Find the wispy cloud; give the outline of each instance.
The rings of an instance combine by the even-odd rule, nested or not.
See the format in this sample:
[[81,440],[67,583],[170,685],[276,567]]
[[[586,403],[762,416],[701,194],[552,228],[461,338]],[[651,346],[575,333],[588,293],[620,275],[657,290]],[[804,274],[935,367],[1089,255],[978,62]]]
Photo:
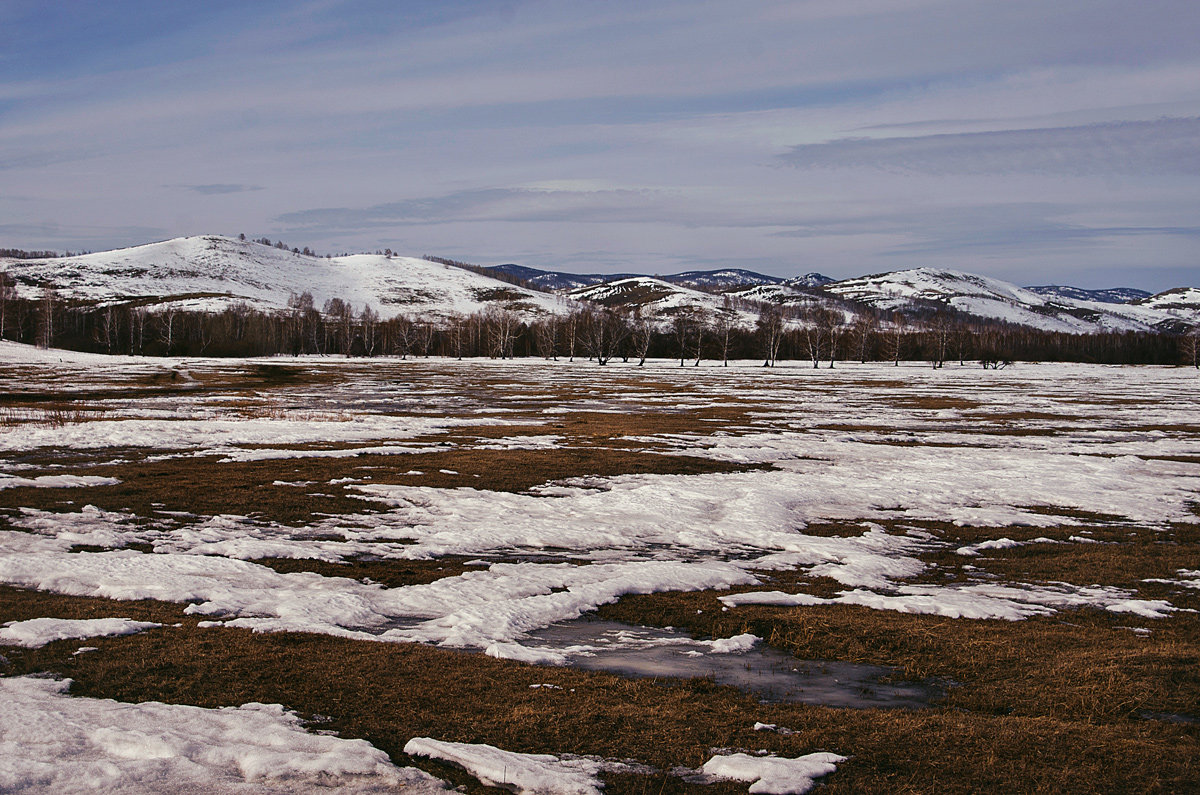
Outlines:
[[747,5],[718,0],[530,0],[379,3],[375,0],[275,0],[178,4],[120,0],[95,6],[15,0],[0,5],[6,46],[0,56],[0,195],[29,197],[5,203],[3,243],[29,249],[126,245],[134,228],[176,234],[247,232],[331,251],[389,248],[476,260],[665,271],[724,262],[779,272],[825,269],[836,275],[927,263],[1005,273],[1076,267],[1124,267],[1131,277],[1197,267],[1200,247],[1188,230],[1200,213],[1200,59],[1193,39],[1200,8],[1193,0],[1133,4],[1120,0],[764,0]]
[[1200,118],[1177,118],[1135,122],[1119,122],[1066,127],[883,138],[847,138],[826,143],[795,146],[781,158],[790,165],[800,168],[843,168],[866,167],[892,171],[937,174],[990,174],[1147,175],[1200,175]]
[[217,183],[213,184],[183,185],[176,186],[176,187],[195,193],[203,195],[221,195],[264,190],[262,186],[231,183]]

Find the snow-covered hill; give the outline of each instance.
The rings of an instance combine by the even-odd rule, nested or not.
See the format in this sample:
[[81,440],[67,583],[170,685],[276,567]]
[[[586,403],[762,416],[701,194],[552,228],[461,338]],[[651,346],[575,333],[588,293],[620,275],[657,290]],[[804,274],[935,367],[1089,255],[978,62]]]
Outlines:
[[757,319],[757,313],[732,306],[723,296],[693,289],[652,277],[636,276],[572,290],[568,295],[573,299],[631,311],[637,310],[642,315],[656,320],[660,326],[666,326],[677,315],[706,315],[710,320],[722,315],[730,318],[735,325],[752,327]]
[[[785,281],[742,269],[685,272],[666,277],[561,273],[511,265],[495,268],[550,289],[573,283],[575,287],[561,296],[515,285],[470,270],[416,258],[367,255],[321,258],[216,235],[177,239],[114,251],[52,259],[0,259],[0,267],[13,276],[23,297],[36,297],[47,283],[64,299],[101,305],[134,301],[151,306],[168,305],[215,312],[242,301],[263,310],[286,309],[290,296],[310,292],[318,309],[329,299],[339,298],[359,309],[368,304],[386,318],[402,314],[434,320],[501,306],[529,320],[548,314],[566,314],[583,301],[641,311],[666,325],[676,314],[703,311],[711,317],[730,316],[740,325],[754,325],[757,304],[773,304],[804,310],[824,303],[837,308],[850,320],[859,306],[916,314],[942,305],[969,315],[1062,332],[1176,330],[1200,324],[1200,288],[1181,288],[1150,296],[1129,287],[1099,292],[1067,287],[1022,288],[997,279],[958,271],[922,268],[832,282],[821,274],[811,273]],[[1143,296],[1130,303],[1113,303],[1127,296]]]
[[815,271],[786,280],[784,283],[789,286],[799,288],[817,288],[833,282],[836,280]]
[[1118,331],[1143,331],[1172,326],[1180,320],[1193,323],[1200,322],[1200,311],[1180,311],[1169,313],[1146,303],[1128,305],[1078,300],[1065,297],[1047,297],[1003,281],[979,275],[941,269],[920,268],[845,280],[827,285],[824,289],[839,296],[887,311],[905,311],[920,305],[936,308],[940,304],[977,317],[991,318],[1051,331],[1073,332]]
[[44,283],[52,285],[61,298],[102,304],[138,300],[154,305],[167,304],[204,311],[217,311],[241,301],[265,310],[286,308],[290,295],[310,292],[318,309],[330,298],[339,298],[359,309],[368,304],[385,319],[401,314],[432,319],[475,312],[497,305],[531,318],[549,313],[566,314],[571,304],[561,297],[522,288],[467,270],[414,258],[366,255],[320,258],[220,236],[200,236],[175,239],[126,249],[62,258],[35,260],[0,259],[0,266],[15,278],[20,295],[36,296]]
[[1200,288],[1190,287],[1183,287],[1170,290],[1141,299],[1136,302],[1138,306],[1169,312],[1184,317],[1192,316],[1193,317],[1200,316]]
[[781,278],[739,268],[701,271],[688,271],[662,277],[663,280],[674,284],[693,288],[723,291],[728,289],[753,285],[777,284],[785,281]]

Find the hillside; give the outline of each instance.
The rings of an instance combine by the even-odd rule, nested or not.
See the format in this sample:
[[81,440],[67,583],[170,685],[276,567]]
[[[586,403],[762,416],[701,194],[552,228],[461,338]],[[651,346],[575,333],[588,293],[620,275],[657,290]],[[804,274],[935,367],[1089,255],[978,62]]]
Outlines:
[[752,327],[757,319],[757,313],[728,305],[723,296],[697,290],[650,277],[638,276],[580,288],[567,293],[571,298],[608,307],[636,311],[645,316],[655,318],[661,326],[667,325],[675,316],[701,313],[713,318],[723,314],[731,318],[736,325]]
[[1200,288],[1190,287],[1184,287],[1170,290],[1135,301],[1138,306],[1169,312],[1184,317],[1190,316],[1194,318],[1200,315]]
[[1180,320],[1192,323],[1200,321],[1200,304],[1188,307],[1172,305],[1171,310],[1145,302],[1134,305],[1081,300],[1060,296],[1048,297],[991,277],[948,270],[920,268],[845,280],[826,285],[824,289],[841,297],[887,311],[909,312],[923,307],[931,311],[942,306],[977,317],[995,319],[1050,331],[1081,333],[1101,331],[1148,331],[1175,326]]
[[42,283],[52,284],[62,299],[101,304],[137,301],[152,305],[172,304],[187,309],[215,312],[240,301],[265,310],[286,308],[291,295],[310,292],[318,309],[329,299],[339,298],[359,308],[368,304],[385,319],[402,314],[433,319],[480,311],[492,305],[508,309],[530,318],[551,313],[566,313],[570,307],[565,299],[502,282],[467,270],[414,258],[364,254],[327,258],[308,256],[255,243],[218,236],[201,236],[176,239],[125,249],[64,258],[32,260],[0,259],[0,266],[12,275],[22,296],[36,297]]

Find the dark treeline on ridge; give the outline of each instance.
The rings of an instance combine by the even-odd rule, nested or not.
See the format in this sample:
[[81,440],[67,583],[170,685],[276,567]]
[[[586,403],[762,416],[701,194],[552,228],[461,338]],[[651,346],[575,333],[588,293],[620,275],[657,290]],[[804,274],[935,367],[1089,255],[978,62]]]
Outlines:
[[[819,307],[807,309],[765,307],[753,328],[734,324],[732,314],[678,314],[665,323],[629,311],[586,305],[564,316],[544,316],[533,322],[498,306],[470,315],[450,316],[432,320],[400,316],[384,320],[368,306],[357,309],[341,299],[330,299],[318,310],[310,295],[293,296],[286,311],[263,311],[241,302],[216,313],[182,309],[157,299],[103,306],[66,303],[47,288],[39,299],[17,298],[10,284],[0,284],[0,339],[90,352],[155,356],[197,356],[346,355],[350,356],[540,358],[643,362],[648,358],[672,358],[687,366],[738,359],[806,361],[813,366],[830,367],[841,361],[923,361],[938,367],[947,362],[974,363],[996,368],[1015,361],[1071,361],[1116,364],[1197,364],[1197,334],[1125,332],[1070,334],[982,320],[945,312],[916,317],[863,315],[848,324],[843,313]],[[216,295],[172,296],[174,302],[212,298]]]

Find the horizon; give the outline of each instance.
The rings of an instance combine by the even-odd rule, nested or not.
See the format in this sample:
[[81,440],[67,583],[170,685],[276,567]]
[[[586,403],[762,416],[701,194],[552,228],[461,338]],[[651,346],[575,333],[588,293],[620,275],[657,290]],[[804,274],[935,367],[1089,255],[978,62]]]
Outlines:
[[199,234],[263,236],[323,252],[393,250],[408,257],[431,254],[483,265],[515,264],[570,273],[657,273],[742,268],[786,279],[815,271],[837,279],[923,267],[974,272],[1017,284],[1161,290],[1200,284],[1200,56],[1193,47],[1200,7],[1178,0],[1136,7],[1113,0],[1056,3],[920,0],[764,2],[733,9],[722,3],[580,4],[454,2],[437,5],[349,0],[166,7],[143,0],[64,8],[17,0],[0,8],[9,43],[0,64],[0,248],[100,251]]
[[[25,253],[48,253],[54,256],[29,258],[39,260],[81,257],[139,248],[193,238],[220,237],[236,242],[243,242],[275,249],[281,244],[287,244],[283,250],[298,256],[321,259],[355,256],[381,256],[419,259],[441,256],[428,252],[422,255],[393,251],[389,254],[381,250],[371,251],[322,252],[290,245],[290,241],[273,241],[266,243],[243,233],[232,235],[193,234],[105,250],[72,252],[33,249]],[[629,277],[638,278],[670,278],[692,273],[699,275],[717,273],[724,271],[741,271],[760,276],[772,275],[749,269],[732,266],[701,269],[686,269],[667,273],[653,272],[611,271],[606,273],[578,271],[559,271],[552,269],[543,269],[511,262],[503,262],[487,265],[462,261],[463,265],[499,269],[510,267],[525,268],[542,273],[561,273],[565,275],[591,276],[602,275],[616,279]],[[1012,284],[1027,289],[1056,288],[1083,289],[1095,292],[1139,288],[1127,284],[1085,288],[1065,283],[1023,284]],[[880,276],[901,271],[852,274],[833,282]],[[777,277],[786,280],[815,276],[829,278],[827,274],[811,271]],[[1152,291],[1150,295],[1188,287],[1193,285],[1178,285],[1158,291]],[[10,258],[19,261],[26,258]],[[938,270],[954,270],[947,268]]]

